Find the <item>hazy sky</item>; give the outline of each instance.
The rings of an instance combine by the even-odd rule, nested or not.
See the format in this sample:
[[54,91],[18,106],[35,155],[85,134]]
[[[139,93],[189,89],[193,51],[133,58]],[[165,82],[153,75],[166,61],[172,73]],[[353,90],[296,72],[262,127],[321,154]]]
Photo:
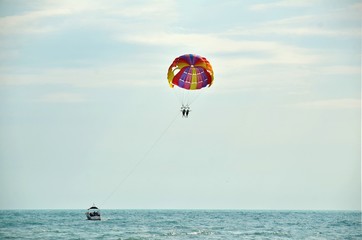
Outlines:
[[[132,208],[283,209],[360,209],[361,195],[360,105],[361,79],[361,1],[320,0],[300,1],[231,1],[115,0],[101,1],[69,0],[55,1],[0,0],[0,208],[86,208],[95,203],[102,208]],[[201,93],[191,106],[192,111],[188,119],[182,118],[176,91],[168,86],[166,73],[174,58],[188,52],[206,56],[213,66],[215,74],[214,85]]]

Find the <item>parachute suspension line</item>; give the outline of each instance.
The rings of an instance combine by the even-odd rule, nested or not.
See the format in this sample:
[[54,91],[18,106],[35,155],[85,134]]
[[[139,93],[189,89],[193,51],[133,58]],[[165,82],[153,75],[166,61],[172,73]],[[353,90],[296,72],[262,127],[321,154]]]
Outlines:
[[184,91],[186,94],[185,93],[186,97],[186,106],[189,106],[190,104],[190,99],[192,95],[190,92],[191,91]]
[[130,176],[135,172],[138,167],[147,157],[152,151],[157,144],[162,138],[173,124],[179,115],[179,112],[177,112],[177,113],[170,123],[169,124],[161,133],[157,139],[155,139],[155,140],[150,147],[145,153],[138,161],[133,167],[121,180],[111,193],[103,200],[101,205],[104,205],[117,191]]
[[186,104],[184,102],[185,97],[183,91],[180,91],[182,90],[175,88],[177,89],[172,89],[173,94],[176,98],[178,103],[181,103],[182,105]]
[[185,106],[188,104],[188,100],[187,102],[188,98],[188,91],[181,90],[182,94],[183,94],[183,98],[182,105]]
[[199,98],[201,94],[203,94],[204,91],[197,91],[197,93],[193,99],[190,99],[189,103],[188,104],[189,106],[193,103]]
[[181,106],[189,107],[197,100],[204,91],[197,90],[194,90],[190,91],[182,91],[182,93],[181,93],[183,97],[182,99],[183,99],[181,103],[183,105]]

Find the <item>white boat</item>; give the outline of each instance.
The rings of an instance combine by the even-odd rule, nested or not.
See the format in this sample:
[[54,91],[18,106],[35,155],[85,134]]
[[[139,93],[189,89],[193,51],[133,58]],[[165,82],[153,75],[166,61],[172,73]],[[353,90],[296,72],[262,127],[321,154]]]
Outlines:
[[94,205],[93,206],[89,208],[85,214],[86,214],[88,220],[101,220],[100,210]]

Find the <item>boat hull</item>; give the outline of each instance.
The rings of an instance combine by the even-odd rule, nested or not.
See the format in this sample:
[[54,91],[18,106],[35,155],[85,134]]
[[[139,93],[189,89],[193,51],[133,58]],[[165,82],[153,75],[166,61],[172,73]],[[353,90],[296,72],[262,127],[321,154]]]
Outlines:
[[88,220],[101,220],[101,217],[99,216],[91,216],[91,214],[90,213],[86,213],[87,219]]

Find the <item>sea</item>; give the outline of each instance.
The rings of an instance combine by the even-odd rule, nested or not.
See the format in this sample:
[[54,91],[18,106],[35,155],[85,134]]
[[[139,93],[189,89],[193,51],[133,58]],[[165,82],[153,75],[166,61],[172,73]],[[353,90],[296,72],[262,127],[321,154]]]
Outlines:
[[85,210],[0,210],[0,239],[106,239],[129,240],[161,240],[166,239],[175,240],[218,239],[223,240],[246,239],[314,239],[342,240],[347,239],[362,239],[361,224],[361,212],[357,211],[261,211],[239,210],[102,210],[102,221],[86,221]]

